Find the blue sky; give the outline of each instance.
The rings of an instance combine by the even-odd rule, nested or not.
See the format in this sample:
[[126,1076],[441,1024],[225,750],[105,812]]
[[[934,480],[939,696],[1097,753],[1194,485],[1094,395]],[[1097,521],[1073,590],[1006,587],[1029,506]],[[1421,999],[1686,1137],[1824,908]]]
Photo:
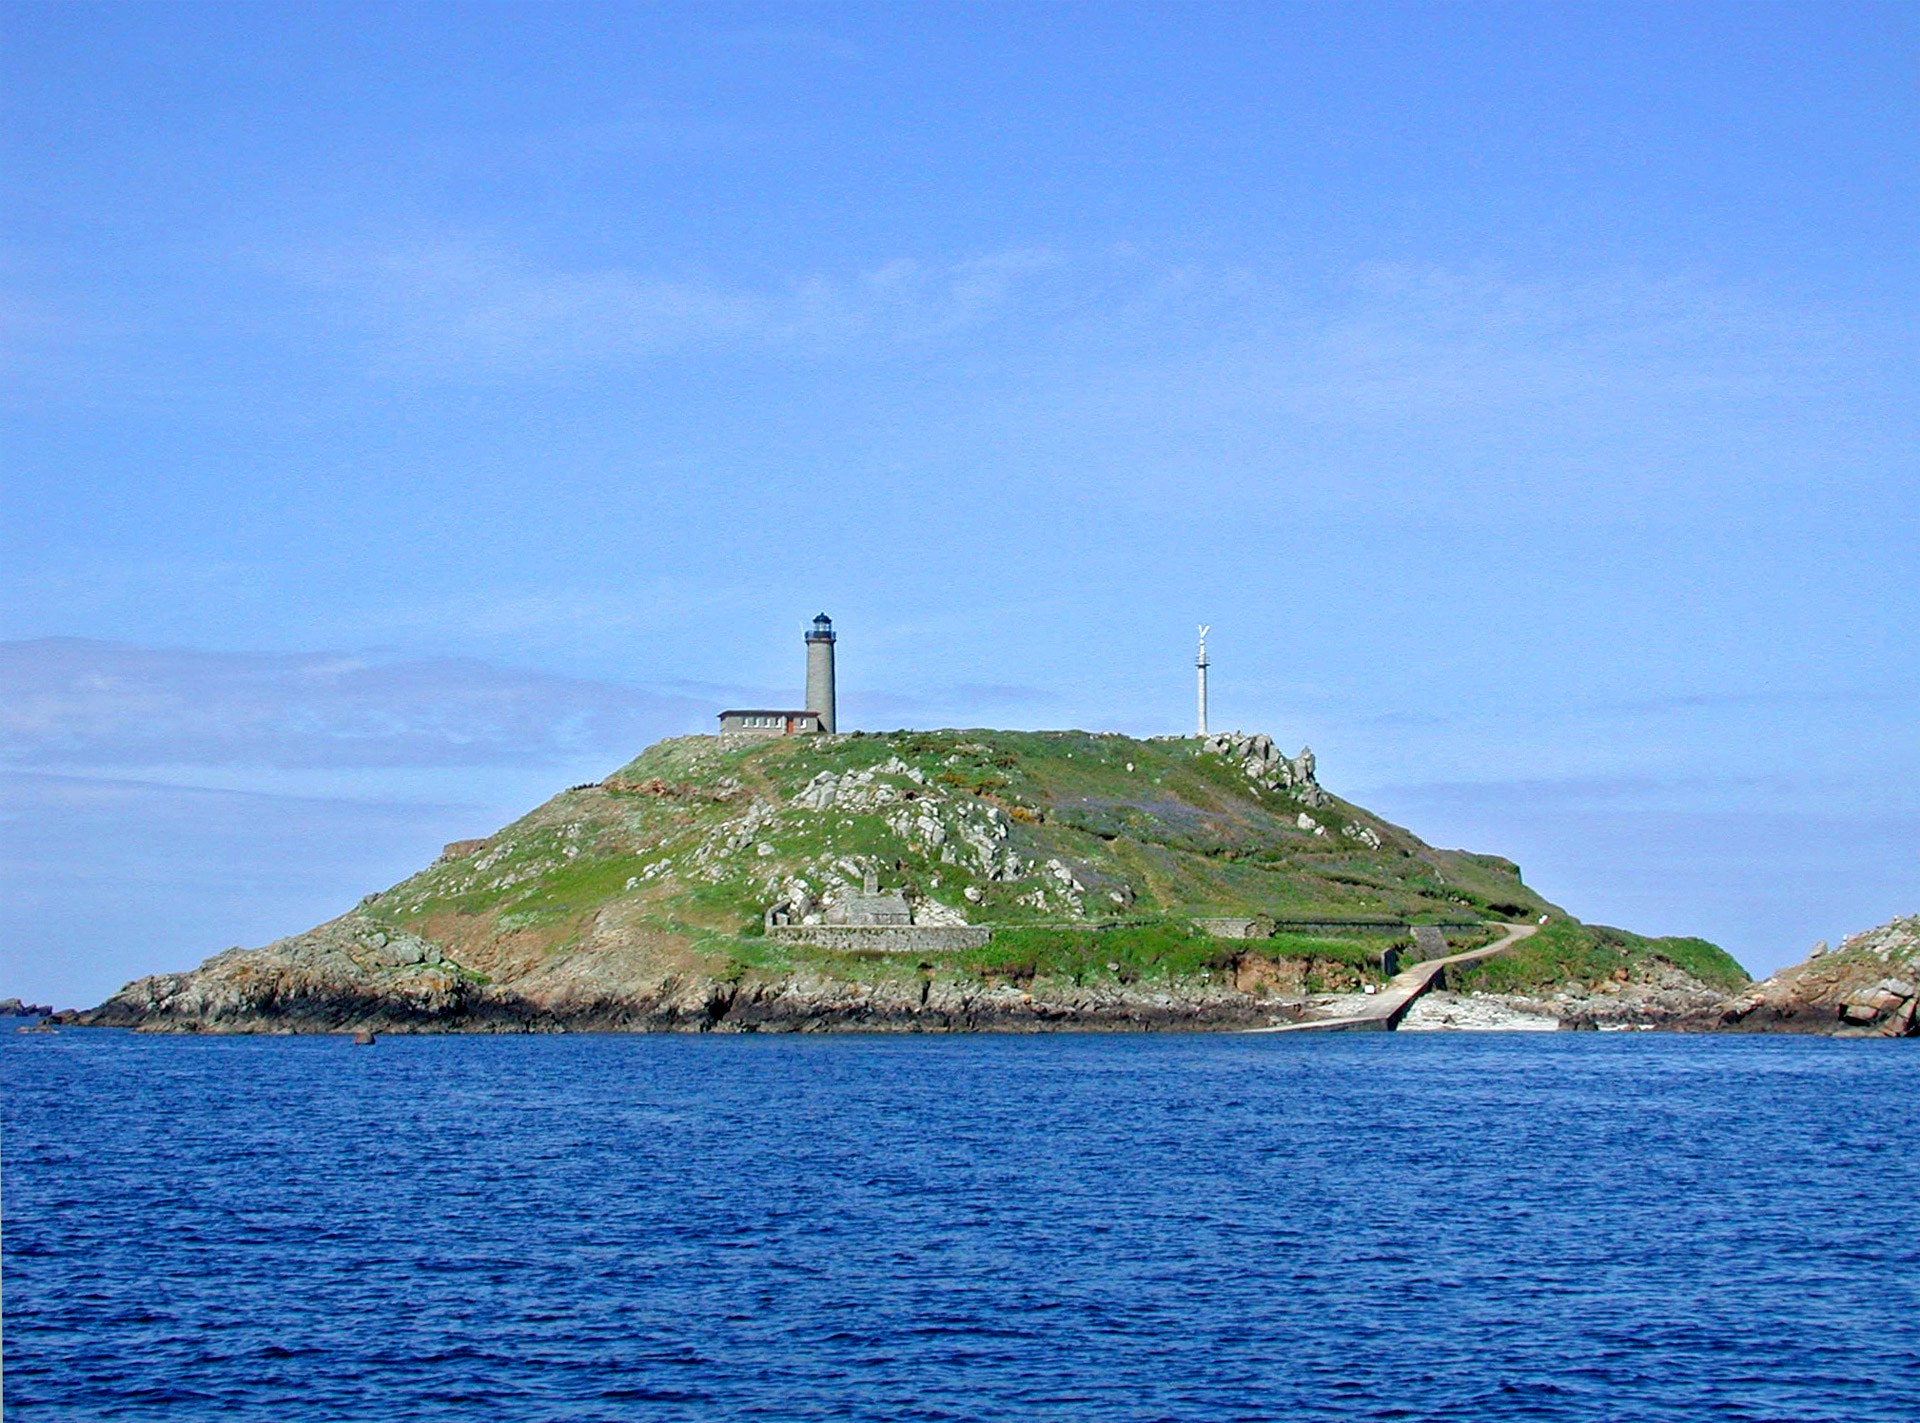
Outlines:
[[1513,855],[1539,889],[1587,919],[1715,938],[1758,972],[1920,904],[1916,507],[1917,10],[1908,5],[11,5],[4,7],[4,487],[0,492],[0,992],[92,1002],[130,977],[300,929],[662,735],[705,729],[719,706],[796,694],[803,622],[825,608],[841,628],[842,716],[850,725],[1080,726],[1148,734],[1188,730],[1193,625],[1212,623],[1216,721],[1315,747],[1327,785],[1439,842]]

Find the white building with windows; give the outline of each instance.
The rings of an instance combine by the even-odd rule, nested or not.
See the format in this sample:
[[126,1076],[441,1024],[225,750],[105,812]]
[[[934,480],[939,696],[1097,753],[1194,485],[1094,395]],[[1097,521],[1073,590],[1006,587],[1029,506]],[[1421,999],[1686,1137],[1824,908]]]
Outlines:
[[747,709],[722,711],[719,715],[721,735],[739,734],[777,736],[820,732],[824,729],[817,713],[803,710],[780,710]]

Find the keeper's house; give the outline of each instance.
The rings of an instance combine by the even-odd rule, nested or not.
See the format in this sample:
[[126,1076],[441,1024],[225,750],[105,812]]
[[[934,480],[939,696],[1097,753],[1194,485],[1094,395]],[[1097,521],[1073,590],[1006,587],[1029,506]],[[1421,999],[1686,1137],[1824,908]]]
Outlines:
[[820,715],[811,711],[783,710],[728,710],[719,714],[719,730],[721,735],[738,734],[774,736],[813,733],[823,731]]

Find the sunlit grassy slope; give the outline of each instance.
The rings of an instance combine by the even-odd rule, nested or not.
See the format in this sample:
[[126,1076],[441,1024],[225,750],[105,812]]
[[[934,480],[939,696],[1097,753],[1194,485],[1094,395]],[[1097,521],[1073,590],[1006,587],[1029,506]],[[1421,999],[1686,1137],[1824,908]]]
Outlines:
[[[1416,922],[1534,919],[1545,913],[1561,921],[1499,986],[1534,986],[1590,972],[1599,932],[1572,923],[1525,886],[1515,865],[1496,856],[1438,849],[1311,783],[1286,785],[1262,768],[1189,739],[1137,740],[1110,734],[960,730],[729,742],[695,736],[660,742],[599,784],[569,789],[485,841],[469,843],[366,905],[363,913],[424,938],[464,965],[593,950],[617,920],[622,932],[677,945],[715,971],[737,974],[795,970],[872,975],[888,965],[765,938],[762,912],[777,901],[812,911],[874,872],[886,888],[903,887],[935,918],[943,910],[997,930],[989,946],[957,955],[951,969],[991,975],[1200,975],[1222,972],[1242,952],[1315,957],[1364,969],[1398,931],[1288,929],[1260,945],[1217,941],[1192,929],[1193,916],[1266,914],[1282,921],[1373,918]],[[1744,982],[1737,964],[1711,945],[1615,937],[1604,944],[1610,970],[1622,956],[1663,955],[1703,976]]]

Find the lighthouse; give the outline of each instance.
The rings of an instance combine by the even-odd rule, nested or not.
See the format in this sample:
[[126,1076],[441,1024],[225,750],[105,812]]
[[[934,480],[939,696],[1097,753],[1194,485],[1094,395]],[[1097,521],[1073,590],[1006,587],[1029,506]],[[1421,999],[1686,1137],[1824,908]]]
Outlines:
[[835,637],[830,618],[822,612],[813,621],[805,636],[807,655],[806,710],[816,714],[821,732],[832,733],[836,731],[835,710]]
[[807,651],[806,704],[804,709],[731,709],[719,713],[719,731],[722,736],[776,736],[834,732],[836,728],[834,638],[831,620],[823,612],[814,619],[803,637]]

